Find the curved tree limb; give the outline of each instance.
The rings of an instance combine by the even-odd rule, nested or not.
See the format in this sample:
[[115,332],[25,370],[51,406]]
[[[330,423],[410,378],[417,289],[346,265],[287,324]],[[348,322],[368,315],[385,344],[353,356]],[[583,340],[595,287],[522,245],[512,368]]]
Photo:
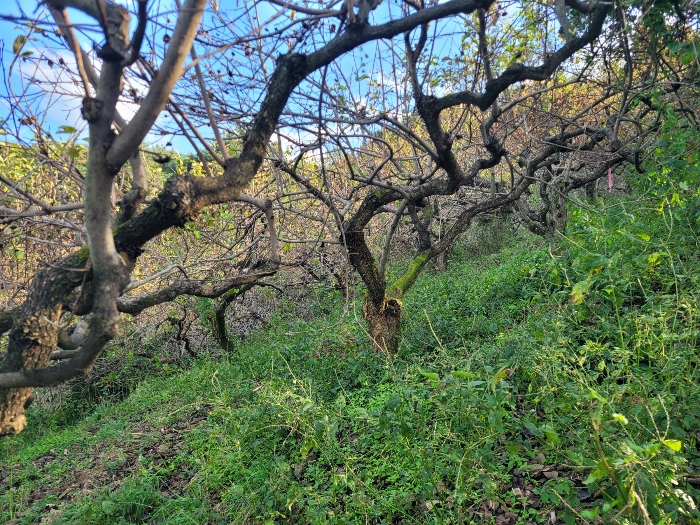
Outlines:
[[438,111],[461,104],[471,104],[484,111],[495,101],[500,94],[513,84],[528,80],[542,81],[550,77],[561,64],[600,36],[604,22],[609,11],[608,6],[600,5],[593,10],[593,16],[586,31],[579,37],[568,42],[546,59],[540,66],[532,67],[517,63],[512,64],[497,77],[487,83],[483,93],[476,93],[468,91],[447,95],[431,101],[431,106]]

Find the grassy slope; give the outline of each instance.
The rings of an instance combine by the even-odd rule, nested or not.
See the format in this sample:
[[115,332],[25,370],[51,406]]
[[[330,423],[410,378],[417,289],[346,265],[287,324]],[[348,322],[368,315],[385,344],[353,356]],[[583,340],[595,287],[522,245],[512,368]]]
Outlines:
[[[591,522],[602,512],[604,522],[644,522],[697,523],[698,519],[677,510],[691,511],[697,492],[684,476],[697,478],[699,413],[696,288],[697,252],[692,249],[649,263],[654,246],[608,242],[614,231],[638,234],[622,217],[615,225],[596,224],[590,217],[573,218],[588,229],[553,252],[544,243],[519,242],[496,255],[468,258],[458,254],[446,274],[423,275],[406,299],[406,320],[400,354],[393,362],[371,351],[356,311],[343,312],[341,298],[331,293],[319,300],[316,320],[307,324],[280,313],[265,330],[249,337],[231,362],[201,363],[178,376],[146,380],[125,402],[102,406],[81,422],[60,428],[41,422],[49,416],[31,411],[33,431],[0,443],[0,522],[35,523],[46,518],[65,523],[502,523],[543,523],[554,514],[560,523]],[[679,264],[690,265],[686,277],[679,278]]]

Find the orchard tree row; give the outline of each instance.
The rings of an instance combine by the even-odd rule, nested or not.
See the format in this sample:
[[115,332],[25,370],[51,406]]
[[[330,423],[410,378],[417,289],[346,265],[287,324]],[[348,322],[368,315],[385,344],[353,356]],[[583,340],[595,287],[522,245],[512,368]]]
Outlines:
[[[0,435],[21,433],[33,387],[56,385],[88,372],[116,332],[120,318],[187,295],[218,299],[213,322],[219,343],[228,347],[224,312],[242,292],[315,253],[336,261],[332,270],[341,286],[349,286],[342,262],[363,281],[367,291],[362,312],[377,351],[396,353],[403,298],[429,262],[443,259],[477,216],[506,212],[538,235],[566,228],[566,207],[613,190],[624,170],[641,170],[671,107],[685,116],[687,125],[697,125],[698,11],[693,2],[556,0],[549,2],[474,0],[419,1],[415,0],[263,1],[228,7],[204,0],[164,3],[136,0],[127,7],[104,0],[45,0],[32,14],[2,17],[22,31],[7,51],[7,103],[12,109],[1,125],[4,136],[0,175],[1,333],[5,334],[0,359]],[[405,272],[390,279],[386,270],[396,257],[397,236],[414,238]],[[74,121],[58,125],[57,108]]]

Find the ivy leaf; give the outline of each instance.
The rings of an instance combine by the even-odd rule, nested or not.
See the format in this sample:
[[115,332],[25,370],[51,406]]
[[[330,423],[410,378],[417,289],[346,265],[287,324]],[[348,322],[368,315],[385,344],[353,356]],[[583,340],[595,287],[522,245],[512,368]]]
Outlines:
[[688,52],[682,53],[679,57],[679,58],[682,64],[687,65],[691,63],[695,60],[695,53],[691,51],[692,52]]

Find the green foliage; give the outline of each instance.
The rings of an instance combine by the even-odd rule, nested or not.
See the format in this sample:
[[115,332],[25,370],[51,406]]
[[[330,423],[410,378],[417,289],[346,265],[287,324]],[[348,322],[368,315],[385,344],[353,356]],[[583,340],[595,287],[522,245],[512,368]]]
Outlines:
[[[11,479],[0,491],[0,517],[20,523],[38,522],[54,504],[61,523],[489,523],[504,518],[515,524],[548,523],[553,512],[565,523],[698,523],[697,490],[689,481],[700,468],[697,443],[700,426],[700,358],[697,351],[699,250],[696,233],[698,224],[697,160],[676,142],[694,143],[695,135],[680,126],[662,132],[658,154],[634,180],[633,194],[591,203],[589,210],[570,210],[569,235],[554,244],[516,234],[499,225],[504,250],[489,255],[458,247],[446,273],[424,272],[404,298],[405,323],[398,356],[392,361],[373,351],[353,304],[344,312],[338,292],[319,291],[316,320],[305,322],[282,309],[263,330],[240,342],[236,358],[224,363],[198,362],[191,370],[143,381],[121,404],[100,407],[82,422],[66,422],[39,436],[23,435],[0,442],[0,456]],[[100,482],[88,495],[68,488],[68,501],[57,498],[81,475],[94,475]],[[49,464],[37,461],[48,454],[55,457]],[[199,310],[206,311],[211,305],[201,300]],[[35,421],[43,414],[29,410]],[[69,484],[52,487],[60,478]]]

